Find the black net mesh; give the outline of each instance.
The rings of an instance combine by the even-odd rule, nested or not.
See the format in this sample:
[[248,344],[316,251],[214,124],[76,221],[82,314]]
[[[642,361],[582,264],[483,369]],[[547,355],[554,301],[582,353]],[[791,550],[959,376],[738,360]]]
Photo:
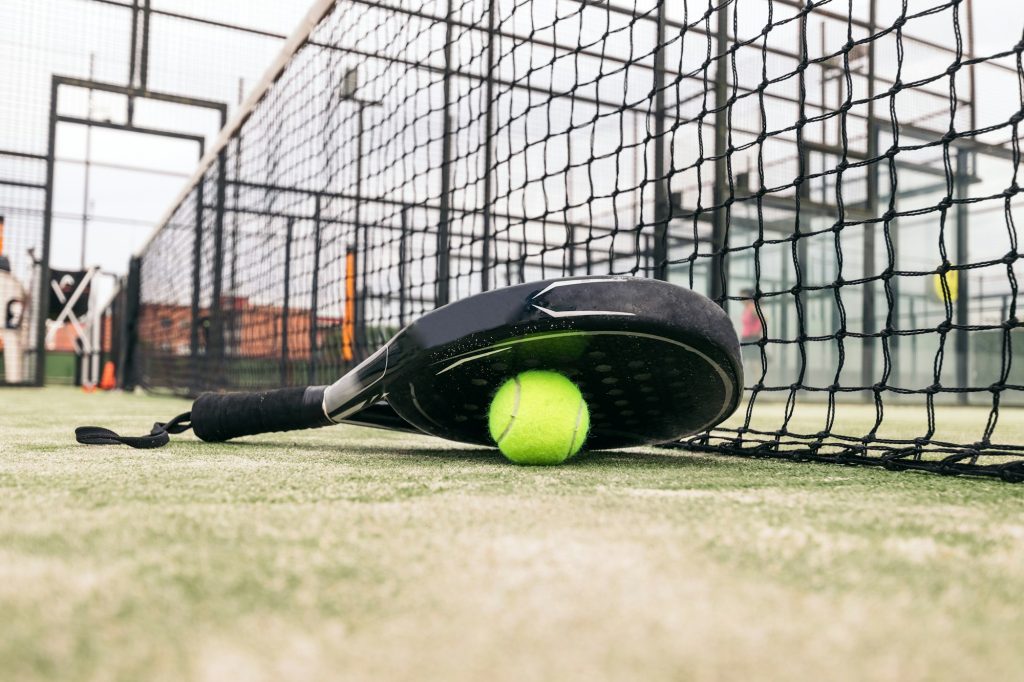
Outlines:
[[1021,478],[1024,471],[1014,406],[1024,403],[1023,338],[1017,312],[1020,251],[1016,232],[1024,11],[1007,7],[993,20],[1002,30],[975,36],[970,2],[764,1],[683,2],[455,0],[421,3],[321,2],[322,15],[245,118],[230,129],[166,224],[141,255],[140,365],[144,384],[181,392],[330,382],[374,350],[406,322],[444,303],[499,286],[554,276],[609,273],[666,279],[705,293],[730,312],[743,339],[747,400],[725,426],[679,445],[728,452]]

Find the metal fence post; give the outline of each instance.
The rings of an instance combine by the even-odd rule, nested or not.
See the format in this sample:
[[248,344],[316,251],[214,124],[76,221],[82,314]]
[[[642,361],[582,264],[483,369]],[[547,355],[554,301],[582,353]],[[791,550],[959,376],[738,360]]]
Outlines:
[[52,228],[56,138],[57,126],[58,80],[54,76],[51,80],[49,118],[48,143],[46,162],[45,203],[43,222],[42,252],[39,270],[38,299],[36,303],[36,313],[35,386],[42,386],[45,382],[46,351],[45,347],[46,331],[46,322],[48,318],[48,302],[50,298],[50,253]]
[[294,225],[294,219],[289,218],[286,224],[286,233],[284,255],[284,285],[281,321],[280,381],[282,386],[290,384],[289,369],[289,324],[290,302],[291,254]]
[[318,359],[318,327],[319,277],[321,242],[321,196],[318,192],[315,196],[314,215],[313,263],[312,274],[309,331],[309,350],[308,383],[312,385],[316,383]]
[[198,183],[196,187],[196,202],[193,247],[190,341],[190,350],[192,377],[190,392],[195,393],[202,389],[203,368],[199,356],[201,315],[200,314],[200,300],[204,203],[204,177]]
[[[665,46],[666,0],[660,0],[657,11],[657,44],[655,48],[653,81],[654,95],[654,125],[655,129],[654,146],[655,159],[654,198],[655,208],[653,217],[655,222],[654,258],[654,278],[661,280],[668,280],[668,225],[671,215],[668,170],[665,155],[666,138],[665,121]],[[723,6],[720,12],[726,11]]]
[[[495,0],[488,0],[488,41],[486,50],[487,60],[485,87],[484,175],[483,227],[481,271],[481,291],[487,291],[490,286],[490,277],[491,263],[490,259],[492,222],[491,208],[493,197],[491,162],[493,155],[493,126],[494,50],[495,28],[494,16]],[[404,240],[405,212],[403,208],[403,238]]]
[[444,100],[443,113],[442,154],[439,217],[437,237],[437,277],[435,306],[439,307],[449,303],[450,283],[449,207],[451,186],[451,147],[452,125],[450,107],[451,103],[452,53],[452,13],[455,0],[448,0],[445,21],[444,67],[443,82],[443,94]]
[[137,355],[136,351],[138,340],[138,328],[140,308],[141,276],[142,263],[140,257],[134,256],[129,263],[129,269],[123,293],[123,299],[120,347],[116,365],[119,369],[118,386],[124,390],[130,391],[134,389],[139,381],[139,374],[136,362]]

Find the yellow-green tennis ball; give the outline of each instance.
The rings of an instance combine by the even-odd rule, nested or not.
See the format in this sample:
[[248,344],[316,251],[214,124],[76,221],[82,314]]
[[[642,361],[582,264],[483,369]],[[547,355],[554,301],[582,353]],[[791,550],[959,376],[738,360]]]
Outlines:
[[564,376],[556,372],[531,369],[507,381],[500,387],[491,403],[489,414],[489,432],[503,454],[511,461],[522,464],[559,464],[579,451],[584,443],[590,426],[589,410],[577,386]]

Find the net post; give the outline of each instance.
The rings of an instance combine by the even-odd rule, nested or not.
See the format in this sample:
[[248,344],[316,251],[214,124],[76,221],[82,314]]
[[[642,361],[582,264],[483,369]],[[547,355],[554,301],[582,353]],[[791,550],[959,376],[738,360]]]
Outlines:
[[[806,345],[804,340],[807,334],[807,297],[804,284],[804,269],[807,263],[807,237],[803,234],[805,221],[809,222],[801,208],[801,201],[806,200],[809,204],[812,199],[810,179],[810,150],[805,142],[807,133],[806,126],[798,122],[806,120],[807,105],[806,88],[806,69],[800,69],[798,76],[798,121],[795,131],[798,165],[798,172],[793,234],[794,240],[791,251],[794,275],[794,300],[796,308],[796,329],[799,353],[799,371],[802,376],[806,370]],[[799,57],[802,64],[809,63],[809,47],[807,37],[807,16],[804,12],[800,17]],[[808,226],[813,230],[813,225]]]
[[[490,279],[491,262],[490,258],[492,221],[491,208],[493,196],[491,165],[493,154],[493,127],[494,49],[495,27],[494,18],[495,0],[489,0],[487,12],[487,31],[485,97],[486,102],[484,128],[484,187],[481,274],[481,291],[487,291],[490,287]],[[402,246],[404,254],[406,230],[406,209],[403,207],[401,216],[402,222]],[[400,315],[401,325],[404,326],[404,287],[403,283],[401,302],[403,310]],[[400,261],[400,267],[404,268],[404,257]]]
[[446,9],[445,22],[444,67],[443,78],[443,118],[441,180],[438,227],[436,242],[437,275],[435,307],[440,307],[448,303],[450,294],[449,227],[449,208],[451,185],[451,149],[452,125],[450,107],[451,99],[452,13],[455,0],[448,0]]
[[[656,177],[654,185],[655,201],[654,219],[655,223],[655,234],[653,247],[654,277],[660,280],[668,280],[668,226],[671,216],[668,170],[666,166],[665,143],[665,46],[666,0],[659,0],[657,11],[657,43],[654,54],[653,86],[654,90],[654,124],[655,128],[654,143],[654,161]],[[725,12],[724,6],[720,11]]]
[[713,188],[713,200],[712,255],[710,267],[710,298],[727,310],[728,304],[725,297],[727,290],[725,266],[725,251],[728,245],[728,218],[725,200],[728,180],[727,163],[728,127],[728,72],[726,68],[729,37],[728,33],[729,23],[728,3],[722,3],[717,9],[716,48],[719,54],[714,86],[716,115],[714,123],[715,135],[715,176]]
[[[965,328],[969,325],[968,288],[969,270],[962,269],[957,272],[957,290],[950,294],[955,296],[955,315],[956,325],[961,328],[956,332],[954,344],[957,361],[957,386],[962,389],[969,387],[970,351],[970,331]],[[969,214],[967,200],[969,196],[968,188],[969,178],[968,169],[972,153],[964,149],[958,149],[956,156],[955,189],[957,202],[956,215],[956,256],[958,265],[970,263],[968,232]],[[961,391],[956,394],[958,404],[968,404],[969,393]]]
[[[868,278],[874,277],[875,267],[875,222],[879,209],[878,168],[879,128],[875,114],[875,102],[876,86],[875,79],[876,55],[875,36],[877,9],[877,0],[871,0],[868,30],[871,38],[868,44],[867,105],[867,125],[868,137],[867,141],[866,188],[866,201],[869,218],[863,225],[863,275],[865,279],[862,301],[862,328],[863,326],[861,381],[862,387],[869,389],[874,385],[875,367],[873,330],[875,322],[875,309],[874,282]],[[870,401],[871,397],[865,394],[865,400]]]
[[[956,235],[958,264],[963,265],[970,262],[968,232],[969,212],[966,202],[960,202],[957,207],[957,218]],[[955,345],[958,360],[957,381],[961,388],[967,387],[970,379],[970,332],[964,329],[957,333]],[[957,155],[957,172],[956,183],[958,199],[967,199],[969,177],[976,168],[976,152],[959,149]],[[969,325],[969,284],[970,270],[959,270],[957,279],[958,287],[956,303],[956,319],[958,325],[965,326]],[[977,130],[976,67],[968,68],[969,110],[969,124],[972,131]],[[975,60],[974,39],[974,24],[973,3],[969,0],[965,4],[966,36],[966,57],[971,60]],[[968,404],[969,393],[959,392],[956,397],[960,404]],[[1001,318],[1005,320],[1007,316],[1003,314]],[[959,8],[955,7],[953,11],[958,12]]]

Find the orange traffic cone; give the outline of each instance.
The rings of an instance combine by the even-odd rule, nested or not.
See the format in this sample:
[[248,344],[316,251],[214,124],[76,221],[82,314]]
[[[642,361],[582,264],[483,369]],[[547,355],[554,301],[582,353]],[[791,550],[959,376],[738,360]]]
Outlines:
[[116,388],[115,364],[111,361],[107,361],[104,366],[99,386],[102,390],[111,390]]

